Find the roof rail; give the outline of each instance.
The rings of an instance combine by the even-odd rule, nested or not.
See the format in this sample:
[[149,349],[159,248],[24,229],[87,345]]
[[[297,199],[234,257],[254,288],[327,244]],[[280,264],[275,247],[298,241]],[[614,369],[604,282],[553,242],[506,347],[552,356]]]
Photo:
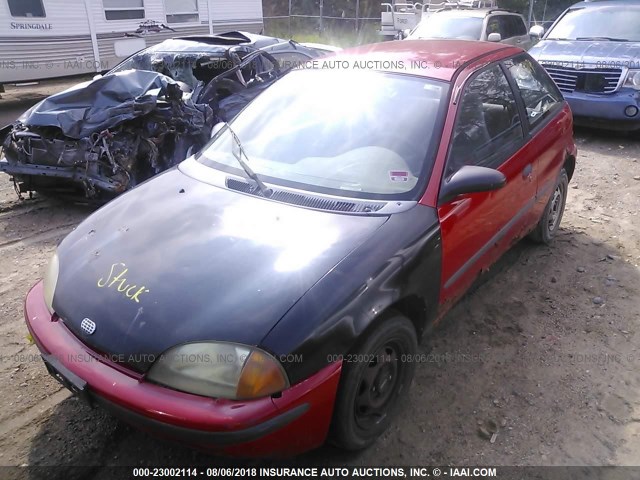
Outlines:
[[469,9],[492,8],[497,8],[497,0],[426,0],[424,3],[422,8],[423,12],[431,12],[454,9]]
[[511,9],[501,8],[493,8],[489,10],[488,13],[499,12],[504,12],[516,14],[520,14],[520,13],[516,11]]

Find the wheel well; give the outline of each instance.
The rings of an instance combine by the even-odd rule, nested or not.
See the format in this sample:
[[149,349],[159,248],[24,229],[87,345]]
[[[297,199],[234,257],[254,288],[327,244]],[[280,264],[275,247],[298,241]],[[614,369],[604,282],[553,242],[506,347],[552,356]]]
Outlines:
[[425,327],[427,312],[425,302],[416,296],[409,296],[400,300],[388,308],[397,311],[409,319],[414,326],[418,338],[421,338],[421,336]]
[[574,156],[570,155],[565,159],[565,161],[563,167],[566,171],[568,176],[569,181],[570,181],[573,175],[575,170],[576,160]]
[[425,302],[415,295],[412,295],[399,300],[387,307],[378,314],[358,337],[354,344],[350,347],[350,351],[355,352],[365,340],[372,331],[385,319],[396,314],[400,314],[406,317],[413,324],[419,343],[426,326],[427,314],[427,310]]

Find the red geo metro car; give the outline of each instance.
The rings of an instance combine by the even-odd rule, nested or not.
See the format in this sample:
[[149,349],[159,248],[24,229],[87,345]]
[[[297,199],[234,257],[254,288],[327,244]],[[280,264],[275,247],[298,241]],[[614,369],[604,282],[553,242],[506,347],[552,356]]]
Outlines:
[[124,194],[89,217],[59,245],[44,279],[29,292],[25,307],[26,322],[50,373],[82,398],[149,432],[229,455],[251,456],[293,455],[322,445],[327,439],[351,451],[368,447],[388,427],[413,378],[418,339],[513,242],[527,235],[540,242],[550,243],[559,228],[576,159],[570,110],[551,78],[526,52],[509,45],[467,41],[401,41],[363,47],[341,53],[325,67],[294,70],[259,95],[229,124],[220,124],[208,146],[179,165]]

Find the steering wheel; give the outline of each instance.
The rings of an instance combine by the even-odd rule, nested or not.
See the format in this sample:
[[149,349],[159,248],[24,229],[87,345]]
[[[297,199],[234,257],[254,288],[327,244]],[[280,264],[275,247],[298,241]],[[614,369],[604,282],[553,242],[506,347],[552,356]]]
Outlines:
[[[278,61],[273,55],[264,50],[253,48],[251,52],[241,59],[239,55],[236,51],[239,47],[234,48],[230,49],[228,54],[234,65],[234,68],[237,68],[242,62],[246,61],[249,56],[250,60],[249,64],[253,62],[253,61],[260,56],[262,56],[268,60],[273,66],[273,71],[279,76],[281,73],[281,67]],[[260,74],[265,72],[255,72],[254,76]],[[240,73],[241,69],[238,70]]]

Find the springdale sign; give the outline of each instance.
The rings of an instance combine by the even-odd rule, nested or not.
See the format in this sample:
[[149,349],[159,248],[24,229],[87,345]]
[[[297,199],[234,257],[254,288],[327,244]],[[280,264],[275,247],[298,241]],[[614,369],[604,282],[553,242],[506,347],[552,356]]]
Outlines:
[[52,30],[53,27],[51,23],[45,23],[47,24],[39,23],[31,23],[15,22],[11,22],[10,27],[13,30]]

